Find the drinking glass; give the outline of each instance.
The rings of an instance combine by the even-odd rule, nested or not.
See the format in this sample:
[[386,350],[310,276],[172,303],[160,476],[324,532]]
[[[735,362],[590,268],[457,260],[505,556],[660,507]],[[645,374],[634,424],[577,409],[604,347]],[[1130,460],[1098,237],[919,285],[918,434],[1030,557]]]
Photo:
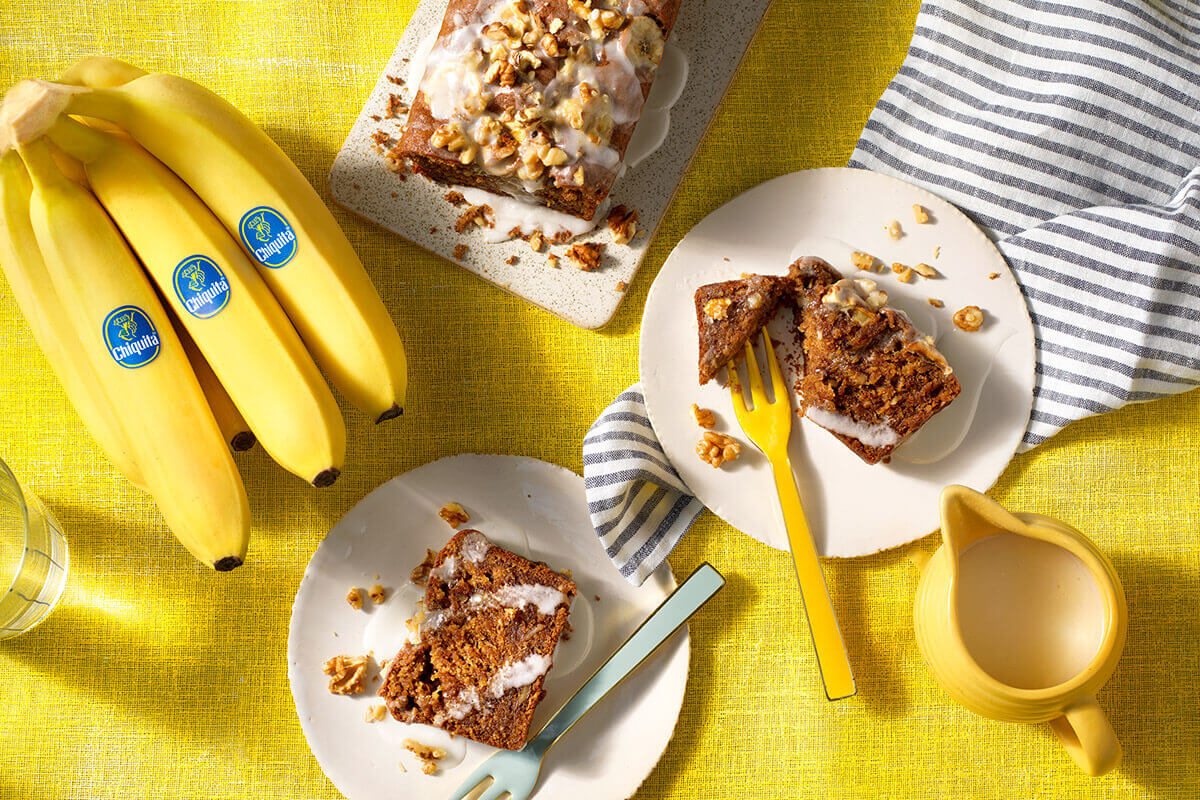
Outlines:
[[11,638],[27,631],[45,619],[57,604],[66,585],[69,563],[67,544],[59,524],[36,496],[22,490],[19,482],[5,463],[0,460],[0,588],[11,579],[11,584],[0,598],[0,639]]

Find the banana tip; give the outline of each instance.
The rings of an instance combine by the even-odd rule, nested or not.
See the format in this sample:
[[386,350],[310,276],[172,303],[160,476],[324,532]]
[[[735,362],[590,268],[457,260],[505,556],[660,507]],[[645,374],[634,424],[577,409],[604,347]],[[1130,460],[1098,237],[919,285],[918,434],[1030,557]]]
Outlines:
[[243,559],[236,556],[227,556],[216,561],[213,566],[216,571],[225,572],[232,570],[243,564]]
[[327,487],[333,484],[340,475],[340,470],[336,468],[330,468],[321,472],[313,479],[312,484],[314,487],[321,488]]
[[232,439],[230,445],[232,450],[236,452],[243,452],[252,449],[257,441],[255,435],[248,431],[243,431],[235,435]]
[[376,421],[377,424],[393,419],[402,415],[403,413],[403,408],[398,405],[393,405],[392,407],[380,414]]

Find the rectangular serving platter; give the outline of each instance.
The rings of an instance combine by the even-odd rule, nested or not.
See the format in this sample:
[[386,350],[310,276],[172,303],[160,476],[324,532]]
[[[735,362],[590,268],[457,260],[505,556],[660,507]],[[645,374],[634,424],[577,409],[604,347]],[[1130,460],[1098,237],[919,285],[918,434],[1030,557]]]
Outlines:
[[677,99],[670,107],[670,125],[662,143],[637,164],[626,169],[613,186],[611,201],[638,212],[640,230],[651,232],[623,245],[611,245],[611,234],[603,223],[576,241],[605,243],[602,267],[589,273],[573,267],[560,246],[551,249],[560,256],[559,267],[552,267],[546,250],[536,254],[524,240],[490,243],[475,225],[460,234],[453,228],[459,212],[444,199],[447,188],[418,176],[392,171],[375,141],[378,131],[396,140],[405,115],[388,115],[393,96],[400,96],[406,109],[414,97],[419,76],[410,76],[410,66],[440,28],[447,0],[421,1],[333,164],[328,184],[335,201],[346,209],[401,236],[509,292],[583,329],[599,329],[610,321],[632,282],[649,244],[771,1],[754,0],[732,3],[715,0],[684,0],[667,46],[680,52],[686,61],[686,78]]

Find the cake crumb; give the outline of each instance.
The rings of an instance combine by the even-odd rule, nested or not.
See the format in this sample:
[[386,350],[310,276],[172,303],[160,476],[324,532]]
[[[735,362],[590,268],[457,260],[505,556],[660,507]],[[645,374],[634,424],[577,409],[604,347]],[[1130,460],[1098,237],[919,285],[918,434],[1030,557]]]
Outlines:
[[346,596],[346,600],[349,605],[356,610],[361,610],[363,606],[363,600],[361,592],[358,587],[352,587],[348,592]]
[[325,662],[323,669],[324,674],[330,676],[329,687],[330,693],[338,695],[352,695],[360,693],[364,690],[368,656],[361,656],[337,655]]
[[619,292],[623,292],[628,288],[628,284],[624,281],[619,281],[616,285],[615,290]]
[[372,723],[381,721],[385,718],[386,710],[386,706],[377,704],[368,706],[365,717],[365,721],[368,723]]
[[449,502],[442,507],[438,513],[443,520],[453,528],[458,528],[470,520],[470,516],[462,506],[456,502]]
[[360,190],[361,186],[360,185],[356,183],[352,183],[352,188],[356,190]]
[[443,748],[424,744],[413,739],[407,739],[403,741],[403,746],[415,755],[422,765],[422,772],[427,775],[432,775],[436,773],[438,768],[438,761],[446,756],[446,752]]
[[466,203],[466,200],[463,194],[457,191],[449,191],[444,195],[444,199],[456,207],[460,206]]
[[708,463],[715,468],[719,468],[724,463],[738,460],[742,447],[734,438],[712,431],[706,431],[696,447],[696,452],[702,461]]
[[487,217],[493,212],[490,206],[485,204],[481,205],[474,205],[468,206],[464,212],[460,214],[455,224],[454,228],[457,233],[462,233],[473,225],[484,227],[494,227],[494,223]]
[[855,251],[851,253],[851,262],[857,269],[869,271],[873,271],[874,265],[876,260],[874,256],[860,251]]
[[551,253],[548,257],[548,261],[549,265],[553,268],[559,268],[559,257]]
[[706,429],[710,429],[714,428],[716,423],[714,411],[707,409],[701,408],[695,402],[690,406],[697,425],[702,428]]
[[506,264],[511,265],[509,266],[516,265],[519,261],[519,256],[513,255],[506,259]]
[[392,75],[388,75],[388,80],[392,83],[396,85],[403,86],[406,84],[405,80]]
[[462,260],[465,256],[469,248],[464,244],[459,244],[454,247],[453,256],[455,259]]
[[432,226],[429,230],[430,233],[433,234],[437,233],[438,229],[436,226]]
[[388,118],[397,118],[407,114],[410,108],[404,102],[401,96],[393,93],[389,93],[386,114]]
[[944,307],[944,302],[939,299],[930,297],[928,300],[929,305],[936,308],[940,308]]
[[918,204],[914,204],[912,208],[914,219],[917,224],[928,224],[930,221],[930,216],[927,210],[922,206]]
[[597,593],[597,595],[594,595],[594,600],[595,602],[599,602],[600,601],[600,597]]
[[963,308],[956,312],[953,317],[954,324],[960,329],[967,332],[971,332],[978,331],[982,326],[984,319],[984,313],[980,307],[972,305]]
[[603,246],[598,243],[578,243],[571,246],[567,252],[568,258],[575,262],[578,268],[583,271],[592,271],[598,269],[602,258]]
[[897,220],[893,220],[885,225],[885,229],[891,239],[895,240],[899,239],[904,235],[900,224]]
[[933,278],[938,276],[938,272],[931,266],[925,263],[919,263],[912,268],[916,273],[925,278]]
[[993,272],[988,275],[988,279],[990,280],[994,280],[998,278],[999,277],[999,273],[995,272]]
[[606,220],[609,228],[613,234],[613,242],[619,245],[629,243],[638,231],[638,216],[636,211],[631,211],[623,205],[617,205],[608,214]]
[[377,605],[382,604],[386,598],[386,590],[379,584],[375,584],[368,588],[368,595],[372,602]]

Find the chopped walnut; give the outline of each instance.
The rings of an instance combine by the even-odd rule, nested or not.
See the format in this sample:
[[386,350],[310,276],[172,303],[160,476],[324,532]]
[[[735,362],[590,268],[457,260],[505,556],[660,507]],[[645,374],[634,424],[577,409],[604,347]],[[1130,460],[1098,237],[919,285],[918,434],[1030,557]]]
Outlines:
[[426,555],[423,561],[413,569],[410,575],[410,580],[414,585],[423,586],[427,583],[428,577],[432,569],[437,553],[431,549],[427,549]]
[[455,232],[462,233],[467,230],[470,226],[475,225],[482,227],[494,227],[494,223],[488,219],[488,215],[492,213],[491,207],[487,205],[473,205],[468,207],[458,218],[455,224]]
[[549,264],[552,268],[558,268],[560,259],[557,255],[550,254],[547,259]]
[[351,695],[361,693],[364,689],[368,660],[368,656],[337,655],[325,662],[323,669],[323,673],[330,676],[329,690],[332,694],[343,695]]
[[937,276],[938,274],[937,270],[925,263],[919,263],[912,268],[916,273],[925,278],[932,278]]
[[977,306],[971,305],[961,309],[954,314],[953,319],[956,326],[963,331],[970,332],[978,331],[982,326],[984,319],[984,312]]
[[917,224],[928,224],[930,221],[930,216],[927,210],[922,206],[918,204],[914,204],[912,207],[914,219]]
[[912,268],[906,267],[896,274],[898,280],[904,283],[910,282],[913,278],[914,273]]
[[629,287],[625,281],[619,281],[616,285],[615,290],[619,292],[623,292]]
[[994,280],[998,278],[999,277],[999,273],[995,272],[993,272],[988,275],[988,279],[990,280]]
[[578,243],[570,247],[567,252],[567,256],[573,261],[580,270],[587,271],[592,271],[600,267],[602,256],[602,245],[598,243]]
[[386,590],[379,584],[375,584],[368,588],[368,595],[372,602],[377,605],[383,603],[386,598]]
[[898,240],[903,236],[903,232],[899,222],[896,220],[892,220],[884,227],[890,237],[894,240]]
[[465,256],[469,248],[464,244],[457,244],[453,250],[453,257],[458,260],[462,260]]
[[444,199],[456,207],[465,204],[466,202],[464,195],[457,191],[449,191],[444,195]]
[[697,404],[693,403],[691,409],[695,420],[698,426],[705,429],[711,429],[715,427],[716,422],[714,413],[712,410],[700,408]]
[[851,261],[854,266],[861,270],[873,271],[876,259],[875,257],[864,252],[858,251],[854,251],[851,255]]
[[516,265],[519,261],[519,256],[513,255],[506,259],[506,264],[511,266]]
[[381,721],[385,718],[386,712],[386,706],[382,705],[370,705],[366,711],[365,720],[368,723],[372,723]]
[[618,244],[626,244],[637,234],[638,212],[629,210],[623,205],[618,205],[611,210],[607,217],[607,224],[613,235],[613,243]]
[[928,300],[929,305],[936,308],[940,308],[944,307],[944,302],[939,299],[930,297]]
[[723,463],[735,461],[739,457],[742,447],[736,440],[731,437],[712,431],[706,431],[696,447],[696,451],[701,459],[715,468],[719,468]]
[[404,747],[413,753],[422,764],[422,771],[429,776],[437,772],[438,766],[437,762],[446,756],[446,752],[442,747],[427,745],[412,739],[405,739],[403,743]]
[[386,113],[389,118],[397,118],[407,113],[409,109],[400,95],[394,94],[389,94]]
[[703,313],[710,319],[715,321],[726,318],[729,309],[733,302],[731,298],[713,298],[706,303],[703,309]]
[[349,605],[356,610],[361,610],[363,606],[363,600],[361,592],[358,587],[352,587],[347,594],[346,599]]
[[449,502],[442,507],[438,512],[440,517],[453,528],[458,528],[470,520],[469,515],[463,507],[457,502]]
[[531,248],[534,252],[540,252],[544,243],[544,236],[541,231],[535,230],[529,237],[528,241]]

